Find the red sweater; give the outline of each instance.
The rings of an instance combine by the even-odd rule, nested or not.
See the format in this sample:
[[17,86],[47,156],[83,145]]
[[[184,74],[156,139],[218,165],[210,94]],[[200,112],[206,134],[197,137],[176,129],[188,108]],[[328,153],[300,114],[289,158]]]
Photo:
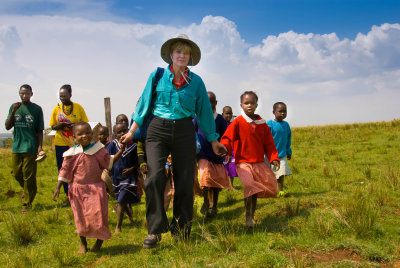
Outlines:
[[[271,164],[273,160],[279,160],[279,158],[269,126],[265,122],[264,120],[258,122],[254,121],[250,123],[241,115],[233,120],[222,137],[221,142],[228,150],[230,155],[233,149],[236,163],[244,162],[251,163],[264,162],[264,153]],[[260,115],[257,120],[261,120]]]

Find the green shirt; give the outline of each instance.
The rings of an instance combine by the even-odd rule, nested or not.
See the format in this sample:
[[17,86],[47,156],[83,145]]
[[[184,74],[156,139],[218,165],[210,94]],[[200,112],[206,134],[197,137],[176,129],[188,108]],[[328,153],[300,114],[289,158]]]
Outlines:
[[[37,132],[44,130],[44,125],[42,108],[36,104],[32,103],[28,105],[22,104],[14,114],[15,121],[14,125],[13,138],[12,153],[28,153],[37,154],[38,147],[38,143]],[[7,119],[10,117],[13,105],[11,105]]]

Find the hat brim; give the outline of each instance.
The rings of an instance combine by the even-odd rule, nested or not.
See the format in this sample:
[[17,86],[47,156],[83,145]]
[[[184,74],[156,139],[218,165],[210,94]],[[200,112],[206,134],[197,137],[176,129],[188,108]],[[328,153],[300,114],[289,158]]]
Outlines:
[[196,43],[188,39],[184,38],[171,38],[164,43],[161,48],[161,56],[164,61],[169,64],[171,64],[172,60],[170,55],[170,51],[171,45],[177,41],[182,41],[187,43],[191,48],[191,57],[188,63],[188,66],[194,66],[198,64],[200,60],[201,56],[201,52],[200,49]]

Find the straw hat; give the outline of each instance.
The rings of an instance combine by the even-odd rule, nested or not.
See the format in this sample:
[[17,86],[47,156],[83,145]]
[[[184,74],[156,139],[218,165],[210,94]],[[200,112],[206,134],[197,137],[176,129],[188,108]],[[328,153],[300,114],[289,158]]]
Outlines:
[[168,40],[162,45],[161,50],[161,56],[164,61],[169,64],[171,64],[172,60],[170,55],[171,51],[170,52],[171,45],[177,41],[182,41],[188,44],[191,48],[191,57],[188,64],[190,66],[194,66],[198,64],[200,60],[201,56],[201,52],[200,49],[196,43],[190,40],[188,36],[185,34],[177,34],[176,36]]

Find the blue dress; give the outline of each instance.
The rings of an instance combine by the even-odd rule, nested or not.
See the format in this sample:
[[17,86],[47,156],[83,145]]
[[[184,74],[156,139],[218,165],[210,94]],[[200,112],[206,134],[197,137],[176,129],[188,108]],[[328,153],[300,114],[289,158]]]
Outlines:
[[[138,165],[137,148],[137,144],[134,142],[130,142],[127,146],[120,159],[114,163],[112,170],[111,168],[113,187],[114,191],[118,203],[135,203],[140,202],[140,196],[137,191],[137,169]],[[107,149],[110,155],[114,155],[121,149],[116,138],[108,145]],[[127,176],[122,175],[123,170],[127,168],[133,167],[134,166],[136,167],[131,175]]]

